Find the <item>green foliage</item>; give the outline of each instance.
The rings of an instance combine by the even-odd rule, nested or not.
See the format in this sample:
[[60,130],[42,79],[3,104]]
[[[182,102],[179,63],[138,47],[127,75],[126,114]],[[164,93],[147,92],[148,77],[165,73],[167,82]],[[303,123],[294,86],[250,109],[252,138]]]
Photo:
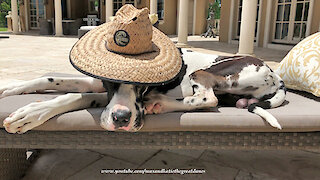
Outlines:
[[213,3],[209,3],[208,14],[207,18],[208,16],[209,18],[209,14],[210,10],[213,10],[215,13],[215,17],[213,18],[218,19],[220,19],[221,1],[222,0],[215,0],[215,2]]
[[10,5],[11,1],[9,0],[0,0],[0,27],[6,27],[7,25],[6,19],[5,17],[11,9]]

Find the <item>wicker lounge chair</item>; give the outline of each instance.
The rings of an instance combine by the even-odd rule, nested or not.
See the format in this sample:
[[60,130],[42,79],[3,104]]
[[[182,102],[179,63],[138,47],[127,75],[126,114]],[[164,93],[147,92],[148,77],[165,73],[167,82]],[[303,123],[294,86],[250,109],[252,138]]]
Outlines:
[[103,108],[94,108],[66,113],[55,117],[46,123],[29,132],[21,135],[17,134],[10,134],[5,131],[2,126],[2,120],[15,110],[31,102],[39,100],[50,100],[58,95],[53,93],[45,94],[33,94],[7,97],[0,100],[0,175],[7,177],[16,177],[20,175],[13,169],[20,169],[18,172],[23,172],[28,165],[25,154],[25,149],[136,149],[153,148],[160,149],[164,148],[171,149],[227,149],[250,150],[260,150],[264,149],[273,150],[293,150],[297,149],[306,150],[320,150],[320,99],[306,93],[298,92],[287,92],[287,100],[282,107],[269,110],[279,121],[283,128],[281,131],[271,127],[259,117],[253,114],[249,113],[244,109],[238,109],[231,107],[223,107],[216,109],[212,109],[212,112],[190,112],[184,113],[180,112],[147,116],[145,125],[140,132],[135,133],[119,132],[107,132],[99,126],[99,118]]

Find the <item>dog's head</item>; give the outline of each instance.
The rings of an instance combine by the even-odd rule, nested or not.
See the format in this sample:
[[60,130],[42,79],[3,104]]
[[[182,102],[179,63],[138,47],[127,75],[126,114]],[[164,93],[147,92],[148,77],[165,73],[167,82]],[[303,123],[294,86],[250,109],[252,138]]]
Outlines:
[[104,81],[103,83],[108,93],[108,100],[109,102],[101,116],[101,126],[109,131],[122,130],[134,132],[140,130],[144,123],[144,113],[145,115],[143,104],[143,95],[147,92],[148,86],[141,86],[126,84],[115,83]]

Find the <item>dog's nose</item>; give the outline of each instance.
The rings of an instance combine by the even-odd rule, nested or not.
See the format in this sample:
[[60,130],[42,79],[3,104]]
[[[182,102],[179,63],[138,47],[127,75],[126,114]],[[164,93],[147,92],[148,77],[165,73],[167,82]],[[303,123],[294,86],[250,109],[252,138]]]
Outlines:
[[128,126],[132,113],[131,112],[127,110],[122,110],[122,109],[120,110],[116,110],[116,111],[112,113],[113,123],[114,121],[115,126],[122,127]]

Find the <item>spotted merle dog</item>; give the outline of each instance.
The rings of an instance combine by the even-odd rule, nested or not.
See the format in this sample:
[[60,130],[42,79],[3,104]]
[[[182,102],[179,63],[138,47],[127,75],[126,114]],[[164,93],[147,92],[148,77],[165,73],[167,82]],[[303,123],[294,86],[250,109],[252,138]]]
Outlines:
[[[240,56],[224,57],[200,53],[185,49],[180,49],[184,63],[182,70],[175,80],[163,86],[149,86],[114,83],[88,77],[74,78],[44,77],[20,83],[16,83],[0,88],[0,99],[9,96],[48,90],[55,90],[69,93],[48,101],[31,103],[17,110],[4,120],[3,124],[7,131],[11,133],[23,133],[42,124],[56,115],[70,111],[93,107],[106,107],[101,115],[101,126],[107,130],[112,131],[118,130],[133,131],[138,131],[143,125],[144,114],[155,114],[176,111],[188,111],[205,108],[216,107],[218,103],[226,102],[234,106],[242,108],[248,108],[248,111],[256,114],[260,116],[272,126],[281,130],[281,127],[277,120],[269,113],[264,109],[274,108],[279,106],[284,102],[286,93],[284,84],[280,77],[273,72],[266,64],[257,58],[246,56]],[[182,92],[183,97],[180,98],[169,95],[178,90]]]

